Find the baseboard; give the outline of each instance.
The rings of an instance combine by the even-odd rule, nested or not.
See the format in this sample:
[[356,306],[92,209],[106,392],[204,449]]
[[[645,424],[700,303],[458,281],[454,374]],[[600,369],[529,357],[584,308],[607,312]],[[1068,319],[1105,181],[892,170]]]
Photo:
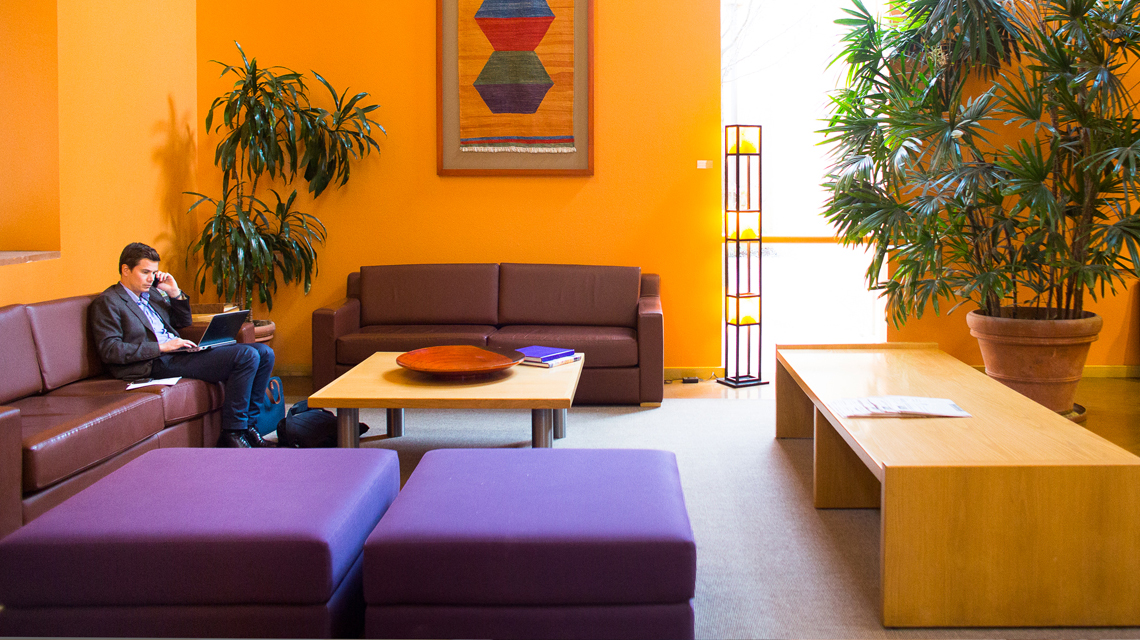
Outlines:
[[311,377],[312,371],[311,365],[303,364],[275,364],[273,374],[279,377]]
[[686,377],[696,377],[702,380],[710,380],[725,377],[725,370],[723,367],[689,367],[685,368],[664,368],[664,379],[667,381],[680,380]]
[[1086,365],[1082,372],[1084,377],[1097,378],[1133,378],[1140,377],[1140,365]]
[[[1086,365],[1083,369],[1082,376],[1088,378],[1140,378],[1140,365]],[[973,365],[978,371],[985,372],[984,365]]]

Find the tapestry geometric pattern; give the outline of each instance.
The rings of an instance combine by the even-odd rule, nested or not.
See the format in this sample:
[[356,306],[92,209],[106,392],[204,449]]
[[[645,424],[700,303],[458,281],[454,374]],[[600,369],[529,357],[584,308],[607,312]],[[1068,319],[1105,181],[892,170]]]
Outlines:
[[[459,56],[460,66],[460,149],[464,151],[497,152],[562,153],[575,151],[573,129],[573,0],[468,0],[460,2]],[[469,77],[475,62],[489,44],[491,50],[470,86],[479,98],[464,90],[465,76]],[[464,7],[472,7],[478,2],[478,8],[466,22]]]

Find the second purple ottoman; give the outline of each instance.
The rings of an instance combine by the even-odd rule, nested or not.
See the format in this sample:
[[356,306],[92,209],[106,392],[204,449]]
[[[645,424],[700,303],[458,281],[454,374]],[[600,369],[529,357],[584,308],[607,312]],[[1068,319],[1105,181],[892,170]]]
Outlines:
[[361,583],[363,543],[399,491],[399,465],[395,452],[366,449],[299,450],[170,448],[146,453],[0,541],[0,636],[351,637],[360,633],[364,618]]
[[366,542],[364,556],[366,615],[366,637],[438,638],[455,637],[532,638],[692,638],[696,553],[674,455],[665,451],[544,449],[478,450],[434,450],[425,455],[396,500]]

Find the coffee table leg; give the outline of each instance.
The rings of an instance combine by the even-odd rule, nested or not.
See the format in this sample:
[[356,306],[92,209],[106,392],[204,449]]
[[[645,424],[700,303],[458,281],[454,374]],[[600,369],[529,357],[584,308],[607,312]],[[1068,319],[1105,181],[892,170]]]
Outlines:
[[552,434],[553,410],[549,409],[532,409],[532,448],[548,448],[552,447]]
[[338,436],[338,447],[345,448],[359,448],[359,409],[351,408],[337,408],[337,414]]
[[386,410],[387,416],[387,436],[391,438],[400,437],[404,435],[404,408],[391,408]]
[[553,439],[561,439],[565,437],[565,425],[567,413],[567,409],[555,409],[553,412]]

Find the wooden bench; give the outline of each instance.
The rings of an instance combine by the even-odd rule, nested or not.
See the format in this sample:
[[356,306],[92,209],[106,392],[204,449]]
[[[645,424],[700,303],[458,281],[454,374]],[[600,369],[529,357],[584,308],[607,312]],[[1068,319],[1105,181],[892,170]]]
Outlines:
[[[892,343],[873,345],[777,346],[777,438],[814,438],[814,492],[816,508],[881,508],[881,616],[885,626],[1111,626],[1140,624],[1140,458],[1043,407],[941,351],[933,344]],[[828,407],[836,399],[881,395],[948,397],[971,414],[972,418],[870,419],[838,418]]]

